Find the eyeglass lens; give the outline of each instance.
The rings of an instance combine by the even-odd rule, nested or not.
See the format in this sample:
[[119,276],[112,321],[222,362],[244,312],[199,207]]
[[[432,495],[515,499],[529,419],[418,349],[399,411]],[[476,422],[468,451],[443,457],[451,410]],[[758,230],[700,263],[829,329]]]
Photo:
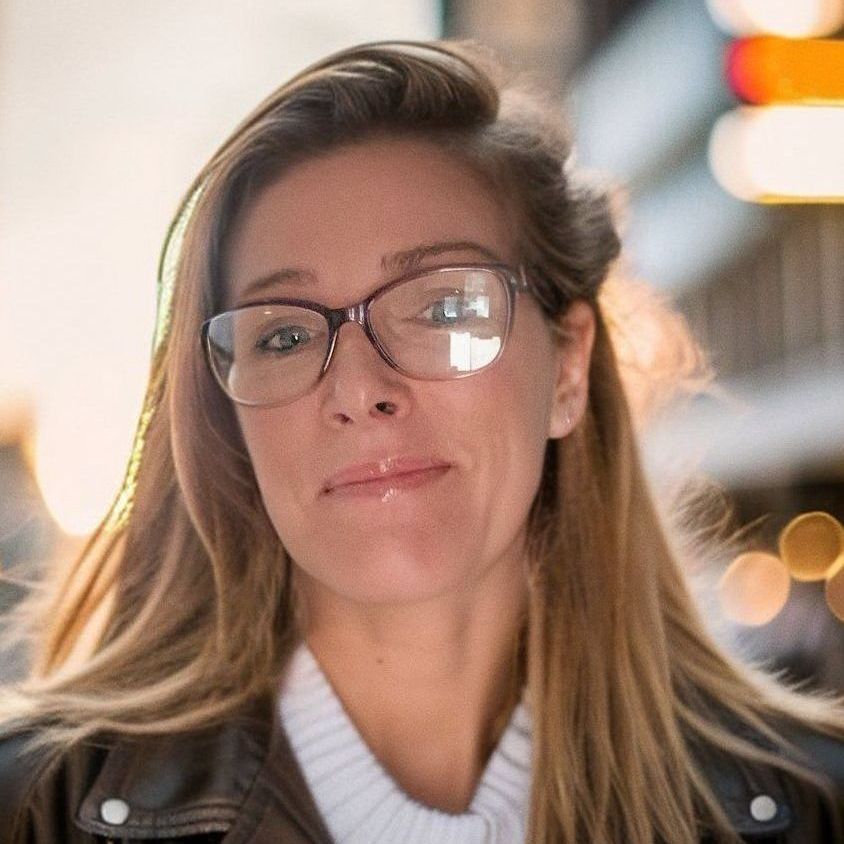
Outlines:
[[[386,290],[371,304],[370,317],[373,332],[390,357],[406,374],[423,379],[446,379],[477,371],[497,359],[506,331],[509,304],[506,283],[498,272],[486,269],[448,269],[410,279]],[[329,325],[320,313],[300,307],[284,305],[254,305],[217,315],[208,326],[208,351],[214,373],[224,390],[234,401],[255,405],[287,403],[309,391],[318,380],[328,352]]]

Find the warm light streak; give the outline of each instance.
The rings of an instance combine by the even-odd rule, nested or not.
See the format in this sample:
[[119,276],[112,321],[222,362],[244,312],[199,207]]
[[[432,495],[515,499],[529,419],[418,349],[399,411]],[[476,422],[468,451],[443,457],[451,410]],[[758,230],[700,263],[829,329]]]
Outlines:
[[709,163],[715,177],[724,189],[738,198],[761,203],[810,202],[844,202],[844,108],[800,106],[743,106],[726,113],[717,120],[710,136],[708,152]]
[[844,0],[707,0],[707,5],[713,19],[719,27],[732,34],[743,35],[758,33],[768,33],[798,38],[826,35],[836,32],[844,23]]
[[754,104],[787,103],[810,105],[844,105],[844,41],[829,39],[812,39],[798,40],[769,36],[759,36],[735,41],[728,48],[725,61],[725,71],[728,84],[737,97]]

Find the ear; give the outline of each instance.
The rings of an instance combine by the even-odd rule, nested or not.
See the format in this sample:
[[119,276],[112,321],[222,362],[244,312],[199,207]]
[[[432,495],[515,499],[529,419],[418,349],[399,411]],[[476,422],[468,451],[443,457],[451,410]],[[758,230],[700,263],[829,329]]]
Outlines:
[[562,317],[558,319],[559,333],[555,338],[556,377],[547,437],[554,439],[565,437],[577,426],[585,411],[588,399],[590,362],[595,333],[595,316],[592,305],[584,300],[574,300]]

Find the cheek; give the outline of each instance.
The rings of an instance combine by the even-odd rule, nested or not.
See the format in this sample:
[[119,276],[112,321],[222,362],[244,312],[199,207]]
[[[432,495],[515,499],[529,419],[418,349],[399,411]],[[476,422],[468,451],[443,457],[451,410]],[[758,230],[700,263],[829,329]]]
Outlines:
[[[511,355],[506,354],[488,373],[481,373],[471,387],[471,398],[464,406],[464,435],[472,437],[479,461],[478,468],[487,491],[492,490],[493,505],[527,513],[539,484],[547,443],[554,375],[547,358],[542,355],[543,347],[526,347],[514,344]],[[466,379],[467,388],[473,379]]]
[[291,428],[290,420],[279,418],[278,411],[269,410],[238,411],[238,419],[259,489],[267,510],[275,521],[275,514],[291,509],[297,497],[295,479],[302,477],[302,472],[297,467],[298,452],[289,445],[297,440],[297,432]]
[[507,415],[509,433],[530,452],[544,452],[554,399],[556,371],[551,335],[541,316],[523,308],[517,316],[510,339],[502,357],[489,373],[494,380],[485,391],[497,407],[500,415]]
[[522,504],[529,508],[540,481],[548,440],[549,427],[554,401],[556,368],[551,335],[540,315],[523,310],[514,327],[511,345],[506,348],[499,372],[492,371],[497,380],[489,388],[489,395],[496,397],[495,406],[498,417],[499,440],[506,435],[508,442],[504,447],[509,456],[508,475],[513,485],[513,496],[522,496]]

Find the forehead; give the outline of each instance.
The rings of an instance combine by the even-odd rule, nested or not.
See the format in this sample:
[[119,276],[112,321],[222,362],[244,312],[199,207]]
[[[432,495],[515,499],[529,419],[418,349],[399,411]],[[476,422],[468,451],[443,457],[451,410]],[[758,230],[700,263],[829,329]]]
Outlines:
[[[285,269],[303,270],[314,276],[308,281],[285,281],[276,295],[310,295],[305,293],[359,290],[389,276],[389,270],[381,265],[385,255],[438,241],[473,241],[509,262],[513,260],[513,229],[509,209],[489,182],[463,161],[433,143],[414,139],[373,139],[298,163],[263,190],[242,214],[229,238],[226,266],[228,303],[235,302],[254,279]],[[490,260],[482,254],[465,250],[442,254],[435,262],[439,264],[453,260]]]

